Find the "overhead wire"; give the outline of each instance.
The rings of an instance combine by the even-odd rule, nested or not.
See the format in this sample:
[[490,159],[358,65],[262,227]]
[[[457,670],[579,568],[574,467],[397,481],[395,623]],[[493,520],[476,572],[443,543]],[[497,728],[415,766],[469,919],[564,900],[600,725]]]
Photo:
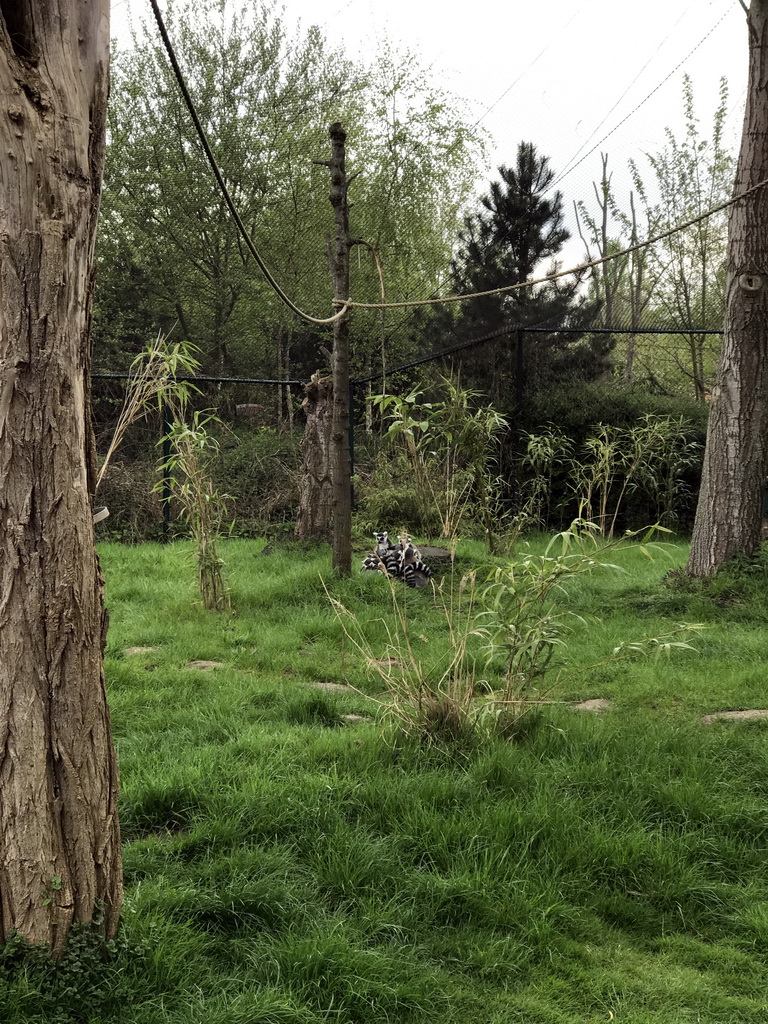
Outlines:
[[[577,161],[573,163],[586,142],[581,147],[566,165],[566,169],[554,177],[542,194],[545,194],[557,186],[563,179],[580,165],[600,147],[603,143],[641,108],[688,60],[692,55],[706,40],[722,22],[728,13],[727,9],[719,19],[679,63],[657,84],[653,90],[638,104],[593,147]],[[493,247],[498,248],[509,236],[510,228],[493,241]],[[670,36],[668,35],[657,48],[656,53]],[[637,80],[644,67],[633,82]],[[605,121],[610,114],[609,113],[601,124]],[[680,18],[675,24],[679,24]]]
[[691,8],[686,8],[669,31],[643,65],[603,118],[584,141],[581,146],[571,158],[566,162],[559,177],[563,177],[568,171],[570,166],[606,122],[613,112],[621,103],[643,73],[657,56],[676,28]]
[[[514,80],[511,84],[481,115],[473,124],[473,129],[478,127],[481,123],[511,91],[551,47],[554,41],[554,36],[539,53]],[[583,6],[581,6],[561,29],[561,33],[583,12]],[[439,276],[433,291],[440,287],[445,275],[448,272],[446,268]],[[391,330],[399,330],[411,318],[408,316]]]
[[477,127],[511,91],[551,47],[558,36],[568,28],[571,24],[583,11],[582,5],[561,28],[559,32],[551,37],[549,41],[538,54],[525,68],[511,84],[483,113],[474,124],[473,128]]
[[[554,41],[554,36],[539,53],[514,80],[511,84],[490,106],[486,108],[478,119],[473,124],[473,129],[478,127],[481,123],[511,91],[551,47]],[[402,328],[411,318],[413,314],[409,314],[390,330],[389,338]],[[581,6],[561,29],[561,33],[583,12],[583,6]],[[431,289],[434,293],[440,286],[447,272],[445,268],[438,276],[435,286]]]
[[724,20],[728,13],[727,9],[712,27],[687,54],[636,106],[586,153],[575,162],[573,157],[568,168],[556,176],[550,185],[549,189],[557,187],[562,180],[585,161],[590,156],[612,135],[636,113],[688,60]]
[[336,11],[335,14],[331,15],[328,20],[330,21],[335,19],[340,14],[347,10],[356,0],[348,0],[348,2]]
[[[284,291],[268,269],[241,219],[224,180],[187,87],[156,0],[150,0],[155,19],[176,79],[210,166],[226,204],[247,247],[267,281],[285,305],[306,322],[321,325],[330,324],[342,317],[351,308],[378,310],[401,308],[414,308],[455,303],[475,298],[508,293],[550,282],[568,276],[576,275],[654,244],[727,208],[768,185],[768,179],[758,183],[737,196],[681,224],[676,225],[644,241],[609,255],[534,279],[492,289],[462,294],[395,302],[358,302],[351,299],[333,301],[339,312],[328,318],[317,318],[301,310]],[[672,76],[723,20],[724,14],[702,39],[676,67],[620,124],[624,123],[654,93]],[[566,173],[570,173],[579,164],[574,164]],[[590,154],[586,154],[579,163]]]
[[[582,163],[608,138],[643,106],[686,62],[716,29],[725,18],[727,10],[705,35],[656,87],[624,118],[587,153],[577,163],[573,162],[587,143],[602,126],[662,47],[690,8],[686,8],[671,30],[658,46],[655,52],[646,62],[624,92],[582,146],[566,165],[566,169],[556,177],[547,190],[553,188],[569,173]],[[501,101],[549,48],[551,41],[525,69],[505,92],[485,111],[472,127],[477,127],[481,122]],[[398,330],[412,318],[410,313],[392,331]],[[441,286],[446,270],[439,277],[433,291]],[[508,231],[506,235],[494,241],[494,245],[500,245],[508,235]],[[382,308],[381,304],[370,304],[361,308]],[[435,299],[424,304],[437,304],[441,300]],[[577,15],[573,15],[567,24],[571,23]],[[418,305],[404,303],[401,305]],[[561,276],[567,276],[567,271]]]

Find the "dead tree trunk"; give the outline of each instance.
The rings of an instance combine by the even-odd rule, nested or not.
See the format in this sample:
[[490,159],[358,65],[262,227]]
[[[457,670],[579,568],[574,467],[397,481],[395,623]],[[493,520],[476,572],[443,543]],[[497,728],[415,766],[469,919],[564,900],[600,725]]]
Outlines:
[[90,361],[89,340],[93,250],[104,152],[109,50],[109,1],[99,0],[0,0],[0,145],[3,154],[0,187],[0,941],[13,932],[60,953],[72,923],[99,925],[108,937],[115,933],[122,896],[120,841],[116,807],[118,779],[104,685],[103,656],[106,628],[102,579],[95,551],[91,500],[95,481],[94,445],[88,405]]
[[306,417],[306,427],[301,443],[303,463],[300,485],[300,503],[295,532],[296,539],[314,539],[330,541],[332,534],[333,506],[331,454],[332,397],[333,391],[332,377],[321,377],[319,371],[312,375],[310,383],[305,385],[305,397],[302,404]]
[[[702,482],[687,571],[693,576],[708,576],[737,554],[751,555],[760,543],[763,496],[768,468],[768,188],[763,188],[730,207],[725,330],[715,387],[712,396]],[[752,0],[747,17],[749,36],[749,76],[746,110],[735,185],[737,195],[768,177],[768,96],[764,84],[768,78],[768,0]]]
[[[601,186],[599,190],[593,181],[593,186],[601,214],[600,231],[600,256],[604,258],[609,255],[609,238],[608,229],[611,201],[611,175],[607,173],[608,154],[601,154],[602,170]],[[612,265],[606,262],[602,264],[602,271],[604,306],[604,324],[609,327],[613,326],[614,297],[618,289],[619,280],[623,273],[622,264],[614,260]]]
[[[632,385],[634,378],[634,366],[638,333],[643,311],[649,300],[649,296],[643,297],[645,262],[647,258],[647,249],[630,254],[629,263],[629,285],[631,328],[632,333],[628,337],[627,349],[625,361],[625,380],[627,384]],[[631,229],[630,242],[631,247],[637,245],[638,241],[637,221],[633,193],[630,192]]]
[[[349,389],[350,367],[349,315],[346,311],[333,325],[334,338],[332,367],[333,383],[332,456],[333,508],[332,566],[339,574],[346,576],[351,575],[351,498],[349,424]],[[337,304],[349,298],[349,234],[347,180],[345,165],[345,132],[339,122],[330,125],[332,152],[329,164],[331,175],[331,193],[330,200],[334,210],[336,229],[333,265],[334,298]]]
[[[349,434],[349,367],[350,363],[349,316],[347,311],[333,323],[334,342],[332,355],[332,413],[330,437],[332,566],[341,575],[349,575],[351,571],[351,476]],[[329,239],[329,258],[334,291],[334,302],[337,307],[349,297],[349,256],[350,242],[348,226],[347,180],[345,166],[345,133],[340,123],[334,123],[329,128],[332,150],[330,161],[313,161],[331,170],[331,200],[336,228],[334,246]],[[304,532],[315,517],[315,511],[306,503],[311,500],[313,484],[311,480],[303,491],[295,536],[309,536]],[[305,471],[308,465],[322,467],[324,454],[311,448],[318,441],[315,432],[309,430],[309,420],[302,443]]]

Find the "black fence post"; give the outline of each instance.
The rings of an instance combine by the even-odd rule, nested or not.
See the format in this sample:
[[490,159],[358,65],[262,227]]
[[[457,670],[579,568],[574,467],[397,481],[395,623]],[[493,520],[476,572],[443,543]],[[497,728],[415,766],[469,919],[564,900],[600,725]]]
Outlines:
[[172,424],[169,405],[164,402],[162,408],[162,451],[163,473],[162,480],[163,530],[162,538],[164,543],[168,543],[170,539],[170,515],[171,481],[170,469],[168,465],[171,455],[171,440],[170,435]]
[[354,511],[356,504],[354,483],[355,465],[355,411],[354,382],[350,380],[349,387],[349,399],[348,403],[349,413],[349,455],[350,477],[350,494],[351,506]]
[[524,397],[524,375],[525,371],[524,348],[524,330],[520,328],[517,331],[516,362],[515,383],[515,389],[516,403],[518,406],[522,405]]

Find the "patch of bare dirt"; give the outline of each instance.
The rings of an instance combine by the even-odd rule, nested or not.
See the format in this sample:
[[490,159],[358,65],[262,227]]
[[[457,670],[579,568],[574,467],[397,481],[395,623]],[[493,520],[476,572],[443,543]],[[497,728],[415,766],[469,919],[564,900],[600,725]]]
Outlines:
[[577,710],[597,713],[602,712],[610,708],[612,703],[610,700],[602,698],[594,698],[575,703],[571,705],[572,709]]
[[324,681],[318,681],[306,684],[310,687],[320,689],[326,692],[353,693],[357,692],[354,688],[346,684]]
[[763,719],[768,718],[768,710],[764,709],[747,710],[725,711],[703,716],[701,719],[702,724],[711,724],[719,720],[746,720]]

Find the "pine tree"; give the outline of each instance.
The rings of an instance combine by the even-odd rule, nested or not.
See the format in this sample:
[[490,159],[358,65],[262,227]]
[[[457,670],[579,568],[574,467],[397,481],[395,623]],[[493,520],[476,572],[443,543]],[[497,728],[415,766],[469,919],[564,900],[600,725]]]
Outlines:
[[[540,156],[532,143],[522,142],[518,147],[515,167],[499,166],[500,180],[492,182],[488,193],[481,198],[479,211],[466,216],[451,271],[453,292],[470,293],[521,283],[550,268],[543,261],[553,260],[571,235],[564,225],[562,193],[550,190],[555,176],[547,157]],[[458,313],[439,312],[432,326],[444,337],[448,325],[457,340],[469,340],[509,328],[510,332],[467,356],[465,364],[473,381],[497,399],[522,383],[516,380],[516,329],[530,327],[584,327],[593,319],[598,307],[577,294],[581,278],[568,278],[537,287],[472,299],[460,305]],[[579,341],[579,334],[562,336],[532,333],[527,336],[524,360],[526,389],[538,387],[552,377],[576,370],[591,376],[603,369],[603,351]]]

